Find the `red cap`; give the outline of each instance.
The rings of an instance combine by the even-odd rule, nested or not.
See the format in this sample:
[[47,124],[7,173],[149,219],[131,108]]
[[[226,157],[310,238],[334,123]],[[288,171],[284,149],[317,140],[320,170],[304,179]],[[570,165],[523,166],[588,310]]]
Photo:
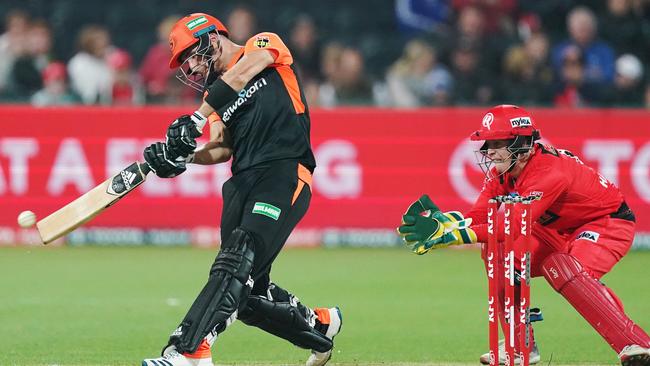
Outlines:
[[47,82],[55,80],[66,80],[66,65],[61,62],[51,62],[42,72],[42,77],[44,82]]
[[511,139],[520,136],[532,136],[535,140],[539,138],[539,132],[530,113],[520,107],[513,105],[499,105],[492,108],[483,116],[481,128],[472,133],[470,139],[475,141],[486,140],[494,140]]
[[107,61],[110,67],[116,70],[120,70],[127,69],[131,66],[132,62],[132,58],[127,51],[118,49],[108,54]]

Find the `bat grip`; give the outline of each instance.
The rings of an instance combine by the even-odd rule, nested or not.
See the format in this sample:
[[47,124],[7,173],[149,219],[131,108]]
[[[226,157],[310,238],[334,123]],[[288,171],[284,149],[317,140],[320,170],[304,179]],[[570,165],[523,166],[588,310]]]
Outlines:
[[151,169],[148,163],[144,162],[145,163],[139,163],[139,167],[142,172],[145,176],[150,172],[151,172]]

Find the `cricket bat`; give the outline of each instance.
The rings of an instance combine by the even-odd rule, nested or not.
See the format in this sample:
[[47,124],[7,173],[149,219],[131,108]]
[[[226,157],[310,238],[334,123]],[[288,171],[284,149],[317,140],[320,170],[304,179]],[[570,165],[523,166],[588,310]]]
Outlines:
[[36,223],[43,244],[47,244],[72,231],[87,222],[124,197],[145,181],[147,175],[151,170],[147,163],[134,162],[116,174],[83,195]]

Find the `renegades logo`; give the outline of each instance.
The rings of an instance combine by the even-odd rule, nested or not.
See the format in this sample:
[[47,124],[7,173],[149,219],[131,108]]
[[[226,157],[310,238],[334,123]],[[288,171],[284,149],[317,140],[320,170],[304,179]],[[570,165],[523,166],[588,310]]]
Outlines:
[[254,45],[259,48],[263,48],[267,47],[270,43],[270,41],[269,37],[265,36],[257,36]]

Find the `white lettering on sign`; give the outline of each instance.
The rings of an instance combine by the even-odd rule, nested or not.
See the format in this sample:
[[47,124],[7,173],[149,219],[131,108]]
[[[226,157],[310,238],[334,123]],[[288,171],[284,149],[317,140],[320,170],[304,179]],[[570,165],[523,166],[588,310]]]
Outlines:
[[611,182],[617,185],[619,184],[619,166],[620,162],[630,160],[634,152],[634,146],[632,142],[628,140],[587,140],[583,147],[583,156],[588,160],[596,161],[597,165],[593,166],[596,170]]
[[319,145],[315,150],[315,154],[318,167],[314,175],[314,185],[322,195],[330,199],[345,198],[353,198],[357,197],[361,194],[362,186],[362,167],[357,161],[357,148],[353,143],[343,140],[330,140]]
[[635,158],[631,166],[631,174],[632,182],[640,198],[647,203],[650,203],[650,141],[641,147],[641,148],[637,153]]
[[[29,159],[37,154],[39,149],[37,140],[30,138],[4,138],[0,144],[0,153],[5,157],[9,158],[8,182],[9,190],[16,196],[25,195],[28,190],[29,184],[28,178],[29,176]],[[0,193],[6,191],[7,184],[0,182]],[[0,181],[3,180],[0,175]]]
[[78,193],[85,193],[96,185],[93,179],[89,165],[84,151],[82,145],[78,139],[72,138],[67,138],[62,140],[56,155],[50,175],[47,182],[47,190],[51,195],[56,196],[61,195],[68,185],[73,185]]
[[477,172],[482,172],[476,163],[476,159],[474,155],[474,151],[478,150],[480,145],[467,139],[458,145],[451,155],[448,169],[448,173],[451,184],[457,194],[467,202],[473,203],[476,198],[479,194],[480,187],[476,187],[469,179],[468,172],[468,167]]

